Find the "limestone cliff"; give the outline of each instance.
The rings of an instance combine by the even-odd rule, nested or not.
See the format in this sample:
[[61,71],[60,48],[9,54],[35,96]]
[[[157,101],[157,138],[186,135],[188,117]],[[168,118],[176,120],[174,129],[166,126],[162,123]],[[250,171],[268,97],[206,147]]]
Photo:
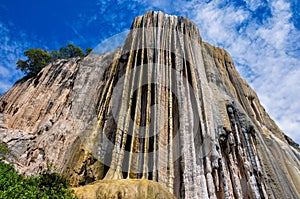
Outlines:
[[4,95],[0,98],[0,140],[8,144],[14,154],[10,158],[15,164],[19,171],[34,174],[41,172],[49,163],[53,164],[70,179],[73,186],[86,185],[75,189],[80,198],[99,197],[143,198],[145,193],[154,198],[182,198],[300,198],[300,154],[298,146],[280,130],[261,105],[256,94],[239,75],[229,54],[224,50],[202,41],[198,28],[187,18],[167,15],[161,12],[148,12],[144,15],[135,18],[130,31],[123,46],[114,51],[103,54],[93,53],[83,59],[77,58],[56,61],[47,66],[34,78],[20,80]]

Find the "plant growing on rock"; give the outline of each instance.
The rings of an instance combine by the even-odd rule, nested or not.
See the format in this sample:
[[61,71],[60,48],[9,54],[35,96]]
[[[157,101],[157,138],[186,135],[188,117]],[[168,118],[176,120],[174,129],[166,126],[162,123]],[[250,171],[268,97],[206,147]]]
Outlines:
[[37,74],[40,71],[48,64],[53,60],[53,57],[46,51],[39,48],[35,49],[31,48],[31,49],[25,51],[23,55],[27,56],[27,60],[21,60],[19,59],[16,64],[17,64],[17,67],[15,68],[19,69],[27,75],[29,76],[33,76]]
[[0,160],[0,199],[13,199],[17,198],[32,199],[52,199],[56,198],[77,199],[73,192],[68,189],[69,184],[65,177],[49,169],[43,172],[40,176],[34,177],[32,176],[28,177],[22,174],[18,174],[14,168],[12,164],[7,164]]
[[17,64],[16,68],[20,70],[26,75],[29,77],[32,77],[36,75],[47,65],[53,61],[57,60],[58,59],[63,59],[75,57],[83,57],[89,54],[92,50],[91,48],[86,48],[86,53],[84,53],[82,49],[80,47],[76,46],[70,43],[66,45],[68,46],[62,46],[58,51],[54,50],[50,50],[49,54],[47,51],[40,48],[32,48],[28,50],[25,51],[24,54],[27,58],[28,59],[24,60],[19,59],[16,63]]

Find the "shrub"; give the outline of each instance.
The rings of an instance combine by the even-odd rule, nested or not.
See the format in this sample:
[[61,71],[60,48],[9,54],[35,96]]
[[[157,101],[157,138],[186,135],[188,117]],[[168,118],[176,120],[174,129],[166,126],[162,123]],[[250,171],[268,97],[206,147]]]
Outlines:
[[61,198],[72,199],[76,199],[75,195],[68,189],[69,185],[66,178],[57,173],[52,171],[49,169],[44,172],[39,176],[35,177],[31,176],[32,177],[26,177],[25,175],[17,173],[11,164],[7,164],[0,160],[0,199],[13,199],[17,198],[32,199],[56,199]]
[[8,147],[7,143],[0,141],[0,155],[6,155],[10,153],[10,151]]

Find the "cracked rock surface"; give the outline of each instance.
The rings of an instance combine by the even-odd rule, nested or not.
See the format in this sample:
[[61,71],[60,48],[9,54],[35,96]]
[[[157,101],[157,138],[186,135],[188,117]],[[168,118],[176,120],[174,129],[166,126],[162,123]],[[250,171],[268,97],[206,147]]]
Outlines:
[[[0,140],[8,144],[12,154],[8,159],[15,162],[15,166],[19,171],[28,174],[38,174],[50,164],[54,164],[60,172],[67,176],[73,186],[87,185],[75,190],[81,198],[94,198],[102,194],[104,198],[114,197],[118,193],[121,198],[142,197],[147,188],[150,197],[160,193],[159,198],[300,198],[300,147],[284,134],[266,112],[253,89],[240,77],[228,52],[203,41],[195,24],[188,19],[157,12],[148,11],[145,15],[135,18],[130,31],[123,46],[114,51],[103,54],[93,53],[84,58],[61,59],[49,64],[36,77],[20,80],[6,93],[0,99]],[[85,196],[88,191],[91,197]]]

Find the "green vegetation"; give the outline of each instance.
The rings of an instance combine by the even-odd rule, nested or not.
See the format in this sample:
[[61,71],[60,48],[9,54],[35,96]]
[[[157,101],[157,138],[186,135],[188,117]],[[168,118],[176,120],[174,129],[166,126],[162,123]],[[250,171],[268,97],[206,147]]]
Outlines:
[[69,185],[66,178],[55,172],[50,169],[44,172],[38,177],[27,177],[21,174],[21,175],[17,173],[11,164],[7,164],[0,160],[0,199],[13,199],[17,198],[30,199],[56,199],[60,198],[73,199],[77,199],[72,191],[68,189]]
[[55,61],[56,58],[57,59],[65,58],[78,57],[84,57],[85,55],[82,50],[81,48],[69,43],[65,48],[64,46],[59,49],[59,51],[51,50],[50,53]]
[[93,49],[91,48],[86,48],[86,55],[87,55],[92,52]]
[[28,59],[24,61],[22,60],[18,60],[16,64],[17,64],[17,69],[19,69],[26,74],[30,76],[34,76],[36,74],[48,64],[53,60],[53,57],[46,51],[39,48],[37,49],[30,49],[24,52],[24,55],[28,57]]
[[25,51],[24,54],[27,58],[27,60],[21,60],[19,59],[16,64],[18,64],[16,68],[20,70],[28,76],[30,77],[34,76],[39,72],[47,65],[53,61],[58,59],[76,57],[83,57],[89,54],[92,50],[91,48],[86,48],[86,52],[85,54],[81,48],[70,43],[66,46],[61,47],[58,51],[54,50],[51,50],[50,53],[45,50],[43,50],[39,48],[36,49],[32,48],[28,50]]
[[6,155],[10,153],[10,151],[7,144],[4,142],[0,141],[0,157],[2,155]]

